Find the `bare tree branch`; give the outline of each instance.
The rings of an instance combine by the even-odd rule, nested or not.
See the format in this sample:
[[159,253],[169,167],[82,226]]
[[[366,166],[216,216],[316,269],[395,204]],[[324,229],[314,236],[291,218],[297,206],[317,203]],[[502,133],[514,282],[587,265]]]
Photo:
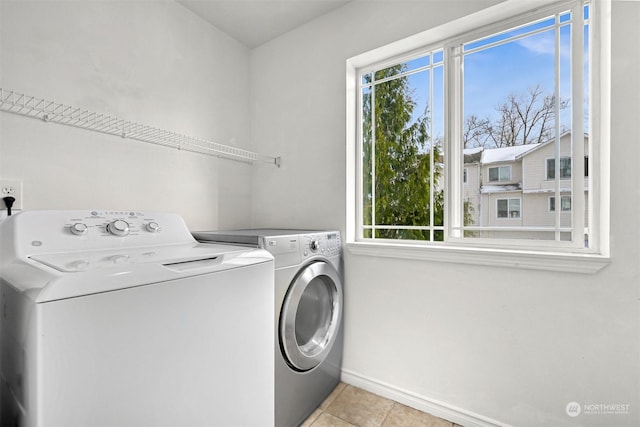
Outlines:
[[[497,118],[492,120],[488,118],[481,119],[474,115],[468,116],[464,123],[463,136],[465,147],[483,147],[487,146],[500,147],[541,143],[552,137],[554,128],[556,101],[554,95],[545,95],[539,84],[522,94],[508,94],[503,102],[494,108],[498,114]],[[566,109],[570,103],[566,100],[560,100],[559,109]]]

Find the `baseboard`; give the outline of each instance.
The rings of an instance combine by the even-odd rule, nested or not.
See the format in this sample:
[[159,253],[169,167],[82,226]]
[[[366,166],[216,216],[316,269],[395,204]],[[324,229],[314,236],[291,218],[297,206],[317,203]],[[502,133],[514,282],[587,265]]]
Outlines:
[[346,383],[395,401],[405,405],[447,420],[465,427],[510,427],[510,425],[498,421],[463,409],[458,407],[407,391],[386,383],[370,378],[361,375],[351,371],[343,369],[341,373],[341,380]]

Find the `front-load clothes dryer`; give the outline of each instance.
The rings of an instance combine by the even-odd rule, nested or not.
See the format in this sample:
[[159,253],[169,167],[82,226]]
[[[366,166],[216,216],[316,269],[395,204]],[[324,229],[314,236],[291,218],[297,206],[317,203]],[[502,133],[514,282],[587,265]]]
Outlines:
[[1,325],[2,425],[23,427],[206,426],[272,426],[274,422],[273,333],[273,258],[267,251],[241,246],[199,244],[194,240],[181,217],[171,214],[97,211],[24,211],[0,222],[0,289],[2,300]]
[[298,426],[319,406],[340,381],[343,344],[343,328],[342,323],[343,291],[341,275],[341,240],[339,231],[284,230],[278,229],[254,229],[211,232],[193,232],[194,237],[201,242],[219,242],[245,245],[264,249],[273,254],[275,261],[275,424],[279,427]]

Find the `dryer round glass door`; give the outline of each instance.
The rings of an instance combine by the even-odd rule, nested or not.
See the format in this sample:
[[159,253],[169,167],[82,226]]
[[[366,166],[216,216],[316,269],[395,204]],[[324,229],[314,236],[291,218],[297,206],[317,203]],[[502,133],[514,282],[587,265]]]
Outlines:
[[289,365],[293,368],[300,371],[308,371],[322,362],[330,351],[335,341],[341,319],[342,303],[342,287],[338,273],[332,265],[323,261],[319,261],[311,264],[302,269],[290,286],[283,304],[280,320],[280,344]]

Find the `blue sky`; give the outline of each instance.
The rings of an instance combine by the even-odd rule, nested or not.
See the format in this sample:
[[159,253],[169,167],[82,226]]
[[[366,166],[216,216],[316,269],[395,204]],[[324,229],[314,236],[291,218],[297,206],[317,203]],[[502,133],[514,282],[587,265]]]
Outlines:
[[[464,117],[474,114],[481,118],[498,116],[494,108],[503,102],[509,94],[525,94],[531,89],[539,85],[545,95],[552,95],[554,91],[555,55],[555,39],[554,18],[552,18],[511,31],[467,44],[465,48],[464,63]],[[433,86],[434,136],[442,135],[443,120],[442,113],[442,67],[435,67],[409,76],[414,98],[418,103],[415,113],[415,117],[422,114],[427,105],[430,105],[429,80],[433,73]],[[560,98],[570,100],[570,25],[565,25],[560,28]],[[472,50],[517,35],[537,31],[544,31],[502,44],[473,52]],[[413,69],[430,64],[431,58],[420,58],[407,63],[408,69]],[[570,112],[567,108],[561,114],[561,126],[570,127]],[[437,64],[441,59],[441,52],[434,55],[433,62]],[[566,14],[561,16],[561,24],[570,17]]]
[[[464,61],[464,71],[465,117],[474,114],[482,117],[495,116],[495,106],[500,105],[509,94],[523,94],[539,85],[544,95],[553,95],[555,82],[555,30],[552,29],[498,46],[466,55]],[[570,27],[566,26],[560,28],[560,98],[570,99],[570,39],[569,35]],[[563,118],[564,125],[568,126],[567,118]]]

